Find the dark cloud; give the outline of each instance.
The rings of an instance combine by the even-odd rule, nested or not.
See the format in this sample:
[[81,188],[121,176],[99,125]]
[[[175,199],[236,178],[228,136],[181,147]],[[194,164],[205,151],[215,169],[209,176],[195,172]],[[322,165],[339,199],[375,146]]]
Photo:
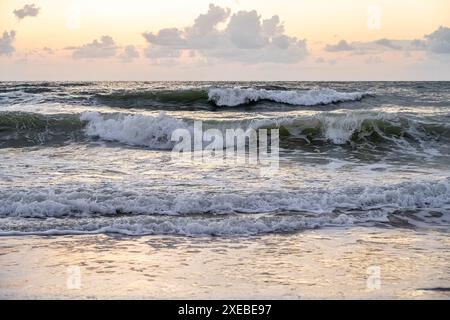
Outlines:
[[350,45],[347,41],[343,40],[342,40],[337,43],[338,44],[330,45],[326,45],[325,50],[329,52],[350,51],[355,49],[354,48],[354,47]]
[[28,4],[26,5],[20,9],[14,10],[13,12],[16,17],[20,20],[26,17],[35,17],[39,14],[40,10],[40,8],[36,7],[35,4]]

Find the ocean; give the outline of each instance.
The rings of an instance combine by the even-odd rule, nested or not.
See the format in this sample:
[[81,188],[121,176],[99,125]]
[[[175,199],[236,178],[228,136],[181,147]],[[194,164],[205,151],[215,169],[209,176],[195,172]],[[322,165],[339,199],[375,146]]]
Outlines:
[[[96,235],[214,237],[236,239],[272,234],[295,237],[307,230],[326,230],[366,228],[372,232],[386,229],[448,233],[450,221],[450,82],[0,82],[0,236]],[[278,169],[270,175],[262,175],[258,163],[217,161],[205,158],[182,162],[174,160],[172,134],[177,129],[189,130],[200,120],[205,129],[212,129],[219,133],[230,129],[248,131],[279,130]]]

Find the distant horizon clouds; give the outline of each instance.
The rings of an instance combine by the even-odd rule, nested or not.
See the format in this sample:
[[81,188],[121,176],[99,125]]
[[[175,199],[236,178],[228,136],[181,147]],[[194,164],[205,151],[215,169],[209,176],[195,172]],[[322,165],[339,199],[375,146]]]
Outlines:
[[399,40],[383,38],[369,42],[355,42],[349,43],[345,40],[342,40],[335,44],[327,44],[324,49],[329,52],[334,52],[355,51],[361,54],[387,51],[392,50],[415,51],[428,51],[437,54],[450,54],[450,28],[441,26],[429,35],[424,35],[422,39],[403,40]]

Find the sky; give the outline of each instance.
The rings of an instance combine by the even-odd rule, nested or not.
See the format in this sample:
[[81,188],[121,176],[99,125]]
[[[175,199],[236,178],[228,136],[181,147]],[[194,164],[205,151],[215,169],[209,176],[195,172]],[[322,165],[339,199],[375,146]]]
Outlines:
[[223,80],[355,80],[450,80],[450,1],[446,0],[207,0],[178,0],[0,0],[0,80]]

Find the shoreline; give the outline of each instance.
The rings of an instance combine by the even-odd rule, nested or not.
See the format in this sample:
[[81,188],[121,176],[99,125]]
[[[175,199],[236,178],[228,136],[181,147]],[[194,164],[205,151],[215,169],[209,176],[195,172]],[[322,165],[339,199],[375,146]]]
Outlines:
[[5,299],[243,299],[450,299],[450,273],[450,240],[447,234],[439,231],[417,231],[405,229],[389,229],[357,227],[310,230],[299,233],[285,235],[273,234],[255,237],[238,238],[190,238],[179,236],[155,236],[129,237],[110,235],[34,236],[4,236],[0,246],[0,298]]

